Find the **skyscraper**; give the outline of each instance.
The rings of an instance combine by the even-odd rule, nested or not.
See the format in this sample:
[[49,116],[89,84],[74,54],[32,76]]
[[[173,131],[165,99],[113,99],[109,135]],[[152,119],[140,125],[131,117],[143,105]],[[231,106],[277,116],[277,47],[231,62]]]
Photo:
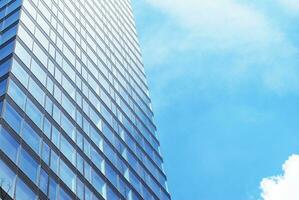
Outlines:
[[170,200],[166,184],[166,180],[159,148],[147,84],[138,44],[130,0],[0,0],[0,96],[1,117],[0,140],[0,197],[4,199],[30,200],[37,199],[55,199],[62,200],[73,199],[140,200]]

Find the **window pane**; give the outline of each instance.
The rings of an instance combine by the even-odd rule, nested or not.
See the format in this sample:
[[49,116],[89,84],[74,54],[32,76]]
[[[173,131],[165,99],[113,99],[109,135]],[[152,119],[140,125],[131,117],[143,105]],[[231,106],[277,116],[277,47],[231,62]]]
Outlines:
[[5,106],[6,108],[4,114],[4,118],[13,129],[18,133],[20,132],[21,124],[21,118],[19,114],[7,103],[5,105],[7,106]]
[[84,186],[82,182],[78,179],[77,180],[77,195],[80,199],[84,199]]
[[37,126],[41,128],[42,122],[42,115],[41,113],[33,103],[29,100],[27,100],[26,109],[26,113],[30,118]]
[[61,137],[61,145],[60,149],[63,154],[64,154],[66,158],[70,160],[75,166],[76,162],[76,152],[72,145],[62,136]]
[[101,177],[96,173],[93,171],[92,178],[92,183],[95,187],[98,192],[103,195],[104,193],[103,188],[104,190],[105,183]]
[[49,165],[50,151],[50,149],[48,145],[44,142],[43,141],[42,152],[42,160],[48,165]]
[[54,151],[51,151],[51,161],[50,166],[52,170],[56,173],[58,172],[58,161],[59,157],[57,155]]
[[0,95],[2,95],[6,92],[7,80],[8,79],[4,80],[0,83]]
[[23,84],[26,88],[28,83],[29,77],[29,76],[25,70],[21,66],[18,62],[14,60],[13,63],[12,68],[12,72],[22,84]]
[[71,199],[67,193],[61,188],[60,187],[59,194],[59,200],[71,200]]
[[10,81],[8,94],[9,94],[16,103],[20,108],[24,109],[26,97],[24,93],[20,90],[13,81]]
[[15,162],[17,157],[17,155],[19,144],[17,142],[6,130],[2,128],[1,130],[0,137],[0,148],[11,160]]
[[76,177],[72,170],[61,160],[60,161],[60,177],[65,184],[73,191],[75,191],[76,184],[75,183]]
[[42,169],[41,168],[40,179],[39,184],[39,188],[46,194],[47,194],[48,184],[48,174]]
[[34,98],[42,105],[44,105],[44,95],[45,95],[42,89],[37,85],[33,79],[31,79],[30,78],[29,83],[28,89]]
[[26,123],[24,123],[22,134],[22,137],[29,146],[39,155],[40,143],[40,138],[38,134]]
[[57,198],[57,188],[58,186],[56,182],[51,178],[50,177],[49,186],[49,192],[48,196],[50,200],[56,200]]
[[19,160],[19,166],[24,173],[34,182],[36,182],[38,166],[37,162],[23,149],[22,148]]
[[0,180],[2,184],[1,185],[2,189],[5,191],[12,197],[12,196],[14,192],[14,182],[15,176],[16,176],[2,160],[0,160]]
[[16,188],[16,200],[32,200],[36,199],[36,195],[33,192],[22,180],[18,179],[17,181]]

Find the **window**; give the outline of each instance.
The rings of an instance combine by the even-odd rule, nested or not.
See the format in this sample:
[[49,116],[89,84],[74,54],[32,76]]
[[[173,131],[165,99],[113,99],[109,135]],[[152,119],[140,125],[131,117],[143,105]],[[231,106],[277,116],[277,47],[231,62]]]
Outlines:
[[104,194],[104,190],[105,182],[103,180],[98,174],[93,171],[92,178],[92,184],[99,193],[103,195]]
[[44,142],[43,141],[42,150],[41,157],[44,162],[48,165],[49,165],[50,153],[50,149],[48,145]]
[[84,174],[83,167],[84,169],[84,161],[80,154],[78,152],[77,155],[77,163],[76,167],[80,172],[80,173]]
[[5,104],[4,118],[11,127],[18,133],[20,133],[21,125],[22,120],[19,114],[12,108],[10,104],[6,103]]
[[45,108],[48,113],[51,114],[52,114],[52,111],[53,103],[49,97],[47,95],[46,97]]
[[119,200],[119,198],[115,193],[110,187],[107,187],[107,199],[110,200]]
[[59,200],[71,200],[70,196],[61,188],[59,190]]
[[63,114],[61,114],[61,126],[64,131],[70,136],[70,138],[74,139],[75,137],[75,128],[74,126],[67,117]]
[[57,183],[51,178],[50,177],[49,186],[49,192],[48,196],[50,200],[56,200],[57,198]]
[[44,52],[39,46],[39,45],[36,44],[38,43],[34,43],[33,48],[33,52],[40,61],[44,66],[47,66],[47,61],[48,57],[47,56]]
[[75,166],[76,162],[76,152],[72,145],[62,136],[61,135],[61,139],[60,148],[61,152],[65,155],[65,157],[71,161]]
[[74,192],[75,192],[75,186],[76,188],[75,180],[76,182],[76,177],[72,170],[61,160],[60,161],[60,177],[63,182]]
[[89,191],[88,187],[85,187],[85,200],[92,200],[92,194],[90,190]]
[[32,60],[31,67],[32,74],[33,73],[38,80],[44,85],[46,85],[46,80],[47,76],[46,74],[36,62],[33,58]]
[[19,87],[17,87],[17,86],[11,79],[9,86],[8,94],[12,97],[12,98],[21,109],[24,109],[25,105],[26,96],[25,95]]
[[38,134],[25,122],[23,128],[22,134],[21,134],[24,141],[39,155],[40,144],[40,140],[41,140]]
[[14,181],[16,176],[5,163],[1,160],[0,161],[0,179],[2,182],[1,188],[5,191],[12,197],[14,193]]
[[109,180],[110,180],[115,187],[117,187],[117,183],[118,175],[116,173],[107,162],[105,168],[106,173],[105,173],[108,179]]
[[91,167],[85,160],[84,165],[84,176],[90,183],[91,179]]
[[46,136],[50,139],[51,137],[51,125],[48,119],[46,118],[45,117],[43,130]]
[[17,181],[16,188],[16,195],[15,199],[18,200],[32,200],[36,199],[36,195],[33,192],[22,180],[18,179]]
[[44,98],[45,94],[41,88],[37,85],[33,79],[31,79],[30,78],[29,83],[28,89],[34,98],[42,105],[44,105]]
[[80,149],[83,150],[83,137],[81,133],[79,132],[77,132],[77,137],[76,142]]
[[42,169],[41,169],[39,181],[39,187],[46,195],[48,191],[48,178],[49,178],[47,173]]
[[31,56],[29,54],[20,43],[17,42],[16,44],[15,51],[16,54],[28,68],[30,65]]
[[58,147],[59,147],[60,139],[60,134],[58,130],[53,126],[52,129],[52,134],[51,141]]
[[27,73],[15,59],[13,62],[12,68],[12,72],[22,84],[23,84],[26,88],[28,83],[29,77],[29,75]]
[[25,44],[26,43],[27,46],[30,50],[32,47],[33,43],[33,39],[31,37],[23,27],[24,26],[19,26],[18,35],[22,40]]
[[57,175],[58,171],[58,164],[59,158],[57,154],[52,150],[51,153],[51,158],[50,167]]
[[8,79],[4,80],[0,83],[0,96],[1,96],[6,92],[7,80]]
[[104,171],[103,168],[104,168],[103,165],[104,162],[102,161],[104,161],[101,155],[92,147],[91,148],[91,159],[93,162],[97,167],[97,168],[103,172]]
[[19,144],[6,130],[2,128],[0,134],[0,148],[11,160],[15,162],[16,161],[19,145]]
[[41,113],[33,103],[29,100],[27,100],[26,109],[26,113],[35,124],[40,128],[42,128],[42,115]]
[[62,102],[61,104],[62,106],[68,113],[72,118],[75,118],[76,109],[75,107],[67,97],[63,94],[62,95]]
[[36,161],[23,149],[22,148],[19,160],[19,166],[22,171],[34,182],[36,182],[37,176],[38,165]]
[[84,186],[82,182],[78,179],[77,180],[77,195],[79,198],[80,199],[84,199]]

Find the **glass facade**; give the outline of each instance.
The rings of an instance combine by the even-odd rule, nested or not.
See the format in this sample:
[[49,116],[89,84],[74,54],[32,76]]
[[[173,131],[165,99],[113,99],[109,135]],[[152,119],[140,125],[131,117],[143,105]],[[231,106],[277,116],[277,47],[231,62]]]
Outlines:
[[0,108],[1,112],[0,127],[0,194],[2,198],[23,200],[40,199],[60,200],[69,199],[96,200],[170,200],[155,126],[153,122],[153,113],[139,47],[130,0],[0,0]]

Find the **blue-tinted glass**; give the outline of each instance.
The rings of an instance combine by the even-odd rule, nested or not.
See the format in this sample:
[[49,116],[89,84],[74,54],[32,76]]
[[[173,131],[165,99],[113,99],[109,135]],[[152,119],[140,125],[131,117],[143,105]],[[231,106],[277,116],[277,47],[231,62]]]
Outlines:
[[6,130],[2,128],[1,130],[0,137],[0,148],[11,160],[15,162],[16,161],[19,145],[19,144]]
[[118,196],[117,196],[113,190],[109,187],[107,187],[107,200],[119,200]]
[[76,165],[78,170],[83,174],[84,173],[83,168],[84,164],[83,157],[82,159],[81,155],[77,154],[77,165]]
[[91,181],[91,167],[85,160],[84,165],[84,174],[85,178],[89,181]]
[[92,200],[92,194],[90,190],[86,187],[85,188],[85,200]]
[[106,173],[105,173],[108,179],[112,182],[114,186],[117,186],[117,176],[116,172],[112,169],[110,165],[106,163],[105,169]]
[[16,103],[20,108],[24,109],[26,97],[25,95],[20,88],[16,86],[16,84],[12,81],[10,81],[8,94],[9,94]]
[[14,181],[16,176],[14,172],[10,170],[10,169],[1,159],[0,162],[0,177],[1,185],[2,189],[6,192],[12,197],[14,193]]
[[31,56],[29,54],[19,42],[16,43],[15,52],[17,55],[26,66],[29,67],[30,65]]
[[42,154],[42,159],[45,163],[49,165],[50,153],[50,149],[48,145],[44,142],[43,143],[42,148],[42,152],[41,156]]
[[77,141],[76,142],[80,149],[83,150],[83,137],[81,133],[79,132],[77,132]]
[[89,158],[90,156],[90,144],[87,140],[87,139],[84,138],[84,152]]
[[48,119],[46,117],[44,120],[44,125],[43,130],[46,135],[50,140],[51,137],[51,125]]
[[48,174],[42,169],[41,169],[39,181],[39,188],[46,194],[47,194],[48,188]]
[[76,163],[76,152],[72,145],[63,137],[65,136],[61,136],[61,140],[60,147],[61,152],[75,165]]
[[58,107],[54,104],[53,107],[53,114],[52,115],[54,120],[59,124],[60,124],[60,111]]
[[42,128],[42,115],[41,113],[33,103],[29,100],[27,100],[26,109],[26,113],[30,118],[38,127]]
[[11,42],[0,49],[0,60],[4,59],[6,57],[12,53],[14,46],[14,41]]
[[67,193],[66,195],[66,192],[61,188],[60,187],[59,194],[59,200],[71,200],[71,199]]
[[103,169],[103,159],[101,155],[97,152],[96,151],[92,146],[91,151],[91,159],[95,165],[96,165],[98,169],[102,171]]
[[83,200],[84,198],[84,186],[82,182],[78,179],[77,180],[77,195],[79,198],[79,199]]
[[31,80],[30,78],[29,82],[28,89],[32,96],[42,105],[44,105],[44,97],[45,95],[43,91],[32,78]]
[[60,134],[58,130],[53,126],[52,129],[52,134],[51,139],[54,144],[58,147],[59,147],[60,138]]
[[50,177],[49,186],[49,192],[48,196],[50,200],[56,200],[57,198],[57,183],[51,178]]
[[39,154],[40,144],[41,139],[40,138],[38,134],[25,122],[23,126],[22,135],[21,133],[23,140],[38,154]]
[[103,192],[105,184],[105,183],[101,177],[96,173],[93,170],[92,177],[92,183],[96,189],[100,194],[104,194],[104,190]]
[[27,87],[29,78],[29,76],[25,70],[20,65],[15,59],[13,62],[12,68],[12,72],[21,83],[26,87]]
[[36,199],[36,196],[33,192],[22,180],[18,179],[17,181],[16,188],[16,192],[15,196],[16,195],[15,199],[18,200],[32,200]]
[[2,36],[1,40],[0,41],[0,45],[1,45],[6,42],[10,39],[15,36],[17,30],[17,26],[15,24],[15,26],[10,28],[4,32],[3,32],[1,36]]
[[13,129],[18,133],[20,132],[22,119],[21,118],[19,114],[7,103],[6,102],[5,107],[4,118]]
[[7,73],[8,73],[12,62],[12,60],[10,59],[6,61],[0,65],[0,77],[1,77]]
[[6,92],[7,80],[8,79],[1,81],[0,84],[0,96],[1,96]]
[[51,159],[50,166],[52,170],[56,173],[58,172],[58,161],[59,157],[57,155],[54,151],[51,151]]
[[6,28],[11,25],[18,20],[20,15],[20,11],[18,11],[14,13],[7,18],[2,22],[2,26],[1,29],[2,29],[1,31],[5,29]]
[[76,177],[72,170],[61,160],[60,161],[60,177],[65,184],[72,190],[75,191],[75,188],[76,184],[75,183]]
[[23,149],[22,148],[19,160],[19,166],[22,171],[34,182],[36,182],[38,167],[38,165],[36,161]]
[[66,133],[72,138],[74,138],[75,129],[73,125],[67,118],[63,113],[61,116],[61,126]]

